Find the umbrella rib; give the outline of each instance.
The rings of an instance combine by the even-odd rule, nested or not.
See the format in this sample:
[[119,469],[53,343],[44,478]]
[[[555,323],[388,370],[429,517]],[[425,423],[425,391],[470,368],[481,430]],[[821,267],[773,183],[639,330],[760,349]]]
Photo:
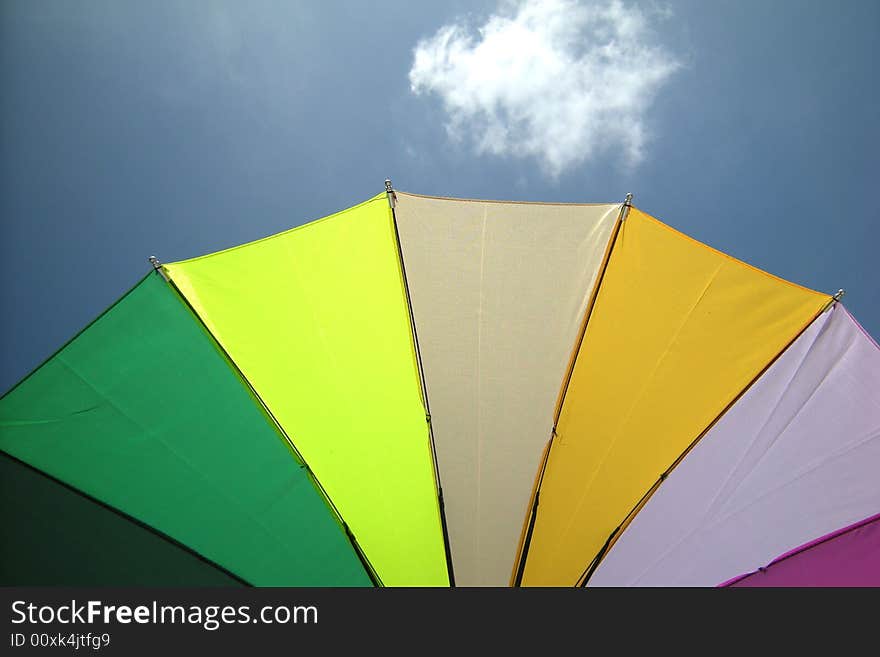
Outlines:
[[660,486],[672,471],[690,452],[698,443],[763,375],[809,327],[820,316],[828,309],[829,304],[824,304],[778,352],[733,398],[698,435],[663,473],[658,478],[655,482],[645,493],[614,531],[612,531],[602,548],[593,558],[576,583],[576,586],[585,587],[603,558]]
[[759,573],[764,573],[771,567],[798,556],[848,534],[861,529],[880,520],[880,514],[876,514],[841,529],[836,530],[795,548],[772,560],[765,566],[733,578],[719,585],[719,588],[732,586]]
[[553,426],[554,431],[561,415],[562,409],[574,371],[579,353],[585,337],[589,322],[596,304],[601,285],[610,262],[611,255],[631,206],[628,199],[621,207],[606,249],[598,276],[591,292],[580,329],[568,366],[554,411]]
[[597,300],[601,285],[610,262],[611,255],[630,207],[632,196],[628,194],[620,209],[608,243],[598,275],[589,296],[579,334],[572,352],[567,370],[554,411],[553,425],[551,429],[551,434],[545,455],[540,467],[540,473],[529,508],[529,523],[524,529],[521,551],[517,562],[512,586],[520,587],[524,573],[533,531],[537,516],[539,494],[552,448],[553,440],[557,436],[556,429],[561,413],[562,408],[591,316]]
[[383,586],[381,579],[364,552],[348,525],[342,517],[338,509],[321,483],[288,434],[251,383],[196,310],[174,282],[170,276],[163,276],[170,287],[186,306],[245,385],[264,412],[300,462],[314,485],[330,508],[345,534],[370,579],[375,586]]
[[395,208],[396,195],[390,180],[386,179],[385,183],[392,220],[397,251],[414,348],[421,391],[429,434],[429,439],[437,493],[447,571],[450,586],[455,587],[454,571],[442,488],[431,414],[428,396],[427,385],[418,337],[417,330],[411,299]]
[[527,525],[520,549],[521,553],[516,565],[516,569],[511,586],[516,587],[521,586],[522,579],[524,574],[527,554],[531,540],[536,520],[540,489],[546,469],[550,450],[552,446],[553,439],[556,435],[554,430],[552,432],[543,456],[539,474],[536,482]]

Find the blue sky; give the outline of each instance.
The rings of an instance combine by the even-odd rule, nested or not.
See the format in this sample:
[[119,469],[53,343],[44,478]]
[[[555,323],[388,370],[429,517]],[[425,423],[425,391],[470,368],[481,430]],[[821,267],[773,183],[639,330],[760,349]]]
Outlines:
[[[631,190],[638,207],[706,243],[789,280],[829,293],[846,287],[845,304],[876,339],[880,334],[880,282],[876,254],[880,238],[880,218],[872,193],[880,177],[880,102],[875,65],[880,59],[880,2],[753,1],[590,3],[558,13],[559,0],[533,0],[529,3],[458,1],[442,2],[154,2],[6,0],[0,7],[0,251],[3,261],[0,388],[5,391],[146,274],[149,254],[169,263],[261,237],[346,208],[381,191],[386,176],[400,189],[429,195],[571,202],[618,202]],[[419,46],[429,59],[414,68]]]

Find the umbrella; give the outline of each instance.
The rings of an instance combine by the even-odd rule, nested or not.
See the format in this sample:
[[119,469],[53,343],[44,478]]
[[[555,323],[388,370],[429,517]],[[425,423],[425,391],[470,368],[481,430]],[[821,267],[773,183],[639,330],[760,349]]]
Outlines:
[[[387,180],[385,191],[356,206],[279,234],[193,259],[164,265],[152,257],[153,269],[137,285],[0,400],[4,517],[15,530],[2,547],[6,583],[243,583],[261,586],[429,586],[720,585],[764,567],[781,555],[829,534],[849,538],[820,541],[825,561],[844,560],[874,539],[866,520],[877,514],[880,484],[873,474],[880,457],[880,350],[835,296],[807,289],[749,266],[684,235],[632,205],[528,203],[439,198],[396,191]],[[877,565],[870,555],[846,569],[852,582],[869,583]],[[56,550],[61,535],[72,547]]]

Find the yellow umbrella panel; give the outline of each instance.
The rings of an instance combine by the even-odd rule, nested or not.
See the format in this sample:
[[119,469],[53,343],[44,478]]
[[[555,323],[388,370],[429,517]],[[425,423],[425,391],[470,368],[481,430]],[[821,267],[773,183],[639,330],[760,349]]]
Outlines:
[[263,400],[326,492],[384,585],[447,585],[449,581],[429,436],[391,210],[385,193],[350,209],[263,240],[165,267],[168,275]]

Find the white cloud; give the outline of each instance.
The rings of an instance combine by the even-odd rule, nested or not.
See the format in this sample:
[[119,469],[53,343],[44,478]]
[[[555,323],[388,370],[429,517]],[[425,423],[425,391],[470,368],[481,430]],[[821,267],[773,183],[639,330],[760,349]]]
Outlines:
[[446,128],[451,139],[472,140],[477,152],[539,158],[547,173],[554,176],[600,153],[621,153],[625,162],[636,164],[642,160],[648,133],[644,118],[656,93],[681,65],[673,54],[657,41],[648,20],[668,18],[668,13],[629,6],[618,0],[580,3],[572,0],[523,0],[505,3],[476,32],[461,22],[443,26],[433,36],[417,43],[409,78],[413,93],[439,95],[449,118]]

